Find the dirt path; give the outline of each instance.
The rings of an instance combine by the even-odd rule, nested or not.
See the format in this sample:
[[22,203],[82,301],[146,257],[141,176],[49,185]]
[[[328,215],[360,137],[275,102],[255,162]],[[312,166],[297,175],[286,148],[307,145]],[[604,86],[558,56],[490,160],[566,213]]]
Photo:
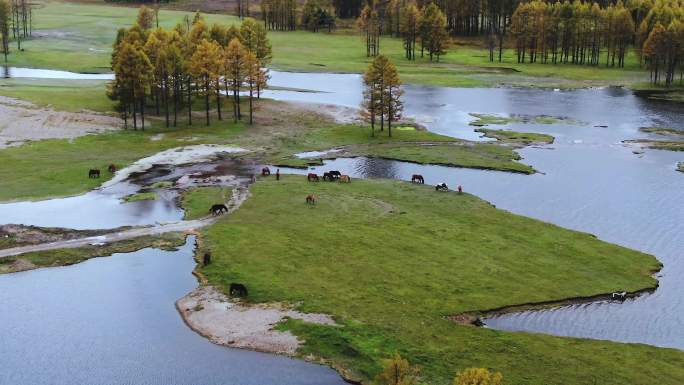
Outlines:
[[21,144],[30,140],[54,139],[65,138],[69,139],[93,133],[99,133],[109,130],[117,129],[120,125],[120,120],[112,116],[88,112],[72,112],[56,111],[50,108],[39,107],[31,103],[7,97],[0,96],[0,145],[0,149]]
[[[210,225],[216,221],[219,217],[208,217],[202,219],[170,223],[147,227],[142,227],[95,236],[71,239],[54,242],[31,245],[5,249],[0,251],[0,258],[5,258],[31,252],[70,248],[76,248],[91,245],[95,245],[115,242],[145,236],[155,235],[172,232],[187,232],[201,228]],[[249,190],[245,187],[239,187],[234,189],[231,198],[226,202],[228,207],[228,213],[231,213],[238,209],[241,205],[250,195]]]

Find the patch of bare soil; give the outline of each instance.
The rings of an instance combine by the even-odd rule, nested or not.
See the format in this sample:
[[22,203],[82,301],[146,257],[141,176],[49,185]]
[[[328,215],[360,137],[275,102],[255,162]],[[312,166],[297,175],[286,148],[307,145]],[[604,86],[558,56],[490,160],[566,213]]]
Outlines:
[[23,259],[18,259],[8,264],[0,264],[0,274],[12,273],[30,270],[38,268],[38,266],[27,260]]
[[294,355],[301,342],[298,338],[289,332],[274,330],[274,326],[286,318],[299,319],[309,323],[335,325],[334,321],[330,316],[323,314],[300,313],[282,304],[257,304],[253,305],[233,301],[218,290],[212,286],[201,286],[176,302],[176,306],[185,321],[193,330],[209,339],[216,344],[265,352],[290,355]]
[[30,140],[54,139],[65,138],[70,139],[89,134],[98,133],[119,128],[120,120],[115,117],[89,112],[72,112],[56,111],[51,108],[39,107],[30,103],[11,98],[0,96],[0,144],[0,148],[18,145]]

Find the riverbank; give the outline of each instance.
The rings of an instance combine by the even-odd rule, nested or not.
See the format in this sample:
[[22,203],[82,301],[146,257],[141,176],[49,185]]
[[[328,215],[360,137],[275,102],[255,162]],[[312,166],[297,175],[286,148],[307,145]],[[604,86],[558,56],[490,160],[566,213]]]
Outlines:
[[[203,231],[203,250],[212,252],[212,263],[198,270],[211,283],[226,291],[229,282],[243,282],[249,290],[249,303],[283,302],[297,304],[297,311],[331,314],[342,327],[309,325],[290,319],[279,326],[306,341],[297,354],[324,358],[364,379],[372,378],[380,368],[380,361],[398,350],[413,363],[422,365],[426,383],[444,383],[460,368],[485,365],[501,372],[510,383],[546,384],[550,383],[583,384],[594,379],[604,384],[649,383],[656,377],[659,383],[675,384],[684,379],[684,372],[664,370],[684,364],[684,352],[646,346],[508,332],[456,325],[443,317],[473,309],[488,309],[513,304],[592,295],[616,291],[637,291],[657,284],[651,273],[661,265],[654,257],[603,242],[590,235],[571,231],[499,210],[469,194],[437,193],[433,188],[400,182],[355,180],[351,184],[307,183],[304,176],[283,176],[277,183],[272,176],[253,185],[253,196],[238,212]],[[316,206],[306,206],[303,198],[312,192],[319,198]],[[591,372],[573,370],[578,365],[592,368]],[[649,367],[641,365],[648,355]],[[566,365],[555,365],[561,359]]]

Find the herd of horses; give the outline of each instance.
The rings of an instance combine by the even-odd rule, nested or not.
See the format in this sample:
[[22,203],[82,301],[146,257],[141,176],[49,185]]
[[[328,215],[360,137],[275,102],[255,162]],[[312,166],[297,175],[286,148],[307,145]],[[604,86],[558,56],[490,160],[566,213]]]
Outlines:
[[[100,178],[101,174],[100,170],[98,169],[90,169],[88,173],[88,177],[91,178]],[[114,174],[117,170],[117,169],[116,165],[112,164],[111,163],[108,167],[108,169],[109,173]]]
[[[331,170],[333,171],[323,172],[322,179],[330,182],[337,181],[341,183],[350,183],[352,178],[348,175],[344,175],[340,173],[342,172],[335,170]],[[307,173],[307,181],[312,182],[319,182],[321,178],[315,173]]]

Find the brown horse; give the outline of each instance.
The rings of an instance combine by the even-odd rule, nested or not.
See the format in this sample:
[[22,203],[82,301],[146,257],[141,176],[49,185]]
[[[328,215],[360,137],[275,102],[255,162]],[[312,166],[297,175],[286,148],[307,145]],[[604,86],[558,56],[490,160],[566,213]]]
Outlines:
[[415,183],[424,184],[424,179],[422,175],[418,174],[413,174],[411,180],[412,183]]
[[118,170],[117,169],[116,165],[112,164],[111,163],[108,167],[108,171],[113,174],[114,173]]
[[264,167],[263,169],[262,167],[261,174],[263,176],[269,176],[271,173],[269,168],[268,167]]
[[308,173],[307,177],[307,181],[312,182],[310,181],[319,182],[319,180],[320,180],[317,174],[313,173]]
[[311,194],[308,194],[306,198],[306,204],[316,205],[316,199],[315,195]]
[[339,182],[342,183],[350,183],[351,181],[351,180],[350,176],[346,175],[341,175],[339,179]]
[[88,175],[89,178],[100,178],[100,170],[98,169],[90,169]]

